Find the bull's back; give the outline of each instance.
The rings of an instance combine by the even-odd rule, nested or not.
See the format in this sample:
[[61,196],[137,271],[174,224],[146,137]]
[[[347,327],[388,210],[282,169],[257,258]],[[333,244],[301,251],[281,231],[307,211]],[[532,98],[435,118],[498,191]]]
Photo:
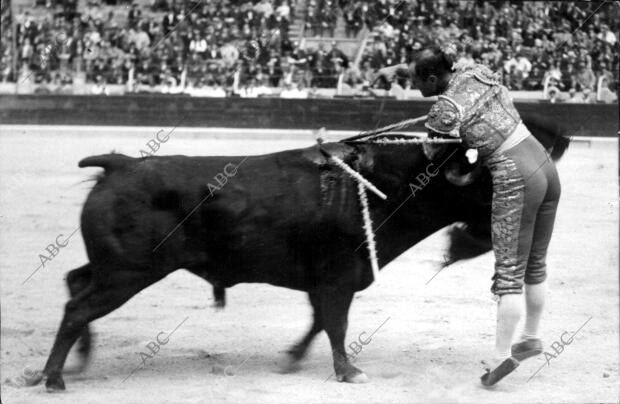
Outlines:
[[97,156],[86,161],[104,167],[106,171],[89,195],[82,214],[83,231],[91,260],[113,256],[121,261],[153,270],[184,267],[215,267],[223,284],[258,281],[302,288],[308,277],[303,264],[317,254],[325,242],[334,239],[327,234],[339,232],[338,226],[326,218],[322,203],[319,166],[315,157],[306,150],[289,151],[257,156],[223,156],[203,157],[167,156],[133,159],[125,156],[111,155],[110,160]]

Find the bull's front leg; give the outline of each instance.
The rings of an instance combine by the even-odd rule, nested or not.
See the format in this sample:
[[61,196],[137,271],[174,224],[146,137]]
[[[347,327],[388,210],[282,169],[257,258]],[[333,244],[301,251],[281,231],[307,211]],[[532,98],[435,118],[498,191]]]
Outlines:
[[348,312],[354,294],[353,290],[345,290],[345,288],[339,288],[331,287],[322,289],[319,293],[322,321],[329,338],[332,350],[334,364],[334,368],[337,380],[341,382],[358,383],[364,383],[368,381],[368,377],[362,371],[351,364],[345,350],[345,340],[348,323]]

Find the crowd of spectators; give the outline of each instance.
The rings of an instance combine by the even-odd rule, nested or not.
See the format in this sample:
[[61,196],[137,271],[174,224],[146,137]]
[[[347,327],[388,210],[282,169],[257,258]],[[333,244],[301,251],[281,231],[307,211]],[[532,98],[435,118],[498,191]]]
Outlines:
[[20,73],[14,76],[32,76],[35,82],[71,81],[81,72],[85,81],[106,84],[125,84],[131,78],[137,84],[175,87],[181,85],[199,86],[230,86],[244,61],[244,72],[260,70],[257,65],[269,65],[271,56],[281,54],[288,44],[289,21],[293,12],[287,0],[261,0],[257,3],[240,0],[218,0],[207,2],[192,0],[179,3],[157,0],[149,7],[140,7],[137,3],[118,5],[90,3],[80,12],[76,12],[75,3],[50,6],[55,12],[36,17],[37,8],[17,16],[17,56]]
[[13,40],[13,37],[11,27],[11,16],[10,3],[2,2],[0,5],[0,38],[3,38],[0,42],[0,82],[6,82],[11,78],[12,72],[12,66],[13,56],[11,44]]
[[[511,90],[542,91],[545,86],[549,95],[574,94],[566,99],[575,99],[594,92],[600,84],[610,92],[617,92],[619,60],[620,3],[599,1],[579,2],[462,1],[458,0],[305,0],[305,36],[333,36],[339,20],[347,37],[359,39],[361,30],[368,28],[373,33],[356,67],[333,41],[328,50],[322,43],[314,49],[304,49],[289,39],[289,28],[295,15],[296,4],[288,0],[154,0],[149,5],[132,2],[117,4],[115,0],[89,0],[78,7],[77,0],[37,0],[38,7],[16,16],[15,56],[11,54],[10,41],[2,41],[0,70],[2,81],[19,81],[30,77],[37,83],[70,83],[79,81],[101,85],[133,83],[146,86],[210,88],[217,94],[259,94],[267,88],[279,87],[293,92],[311,88],[335,88],[339,80],[357,88],[372,85],[378,69],[393,64],[411,62],[417,51],[430,44],[459,43],[463,58],[482,63],[502,74],[504,83]],[[2,36],[11,35],[4,22]],[[402,88],[411,88],[412,82],[402,81]],[[17,69],[13,68],[12,58],[17,58]],[[3,1],[3,22],[6,7]]]
[[319,0],[319,3],[315,0],[309,0],[305,17],[305,34],[309,36],[332,37],[334,36],[336,26],[339,14],[339,10],[335,4],[330,0]]
[[[435,2],[416,0],[401,3],[387,0],[377,0],[365,20],[374,21],[375,37],[364,53],[359,74],[349,77],[350,84],[362,83],[369,73],[387,65],[411,62],[416,51],[428,45],[436,44],[455,43],[460,45],[461,57],[486,65],[503,76],[503,83],[511,90],[539,91],[547,83],[557,91],[591,93],[596,89],[599,78],[606,88],[617,92],[620,46],[618,35],[620,31],[620,2],[591,1],[587,2],[532,2],[502,1],[492,2],[451,0]],[[364,3],[355,2],[354,10],[364,10]],[[412,83],[401,83],[408,87]]]

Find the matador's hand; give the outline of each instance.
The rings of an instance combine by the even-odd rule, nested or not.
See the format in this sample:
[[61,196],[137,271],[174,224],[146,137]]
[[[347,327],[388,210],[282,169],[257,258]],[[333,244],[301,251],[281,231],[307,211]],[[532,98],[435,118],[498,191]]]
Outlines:
[[399,64],[401,65],[396,65],[382,68],[377,71],[374,78],[373,83],[380,79],[380,78],[384,78],[387,82],[392,82],[398,74],[402,74],[408,71],[408,66],[405,64]]

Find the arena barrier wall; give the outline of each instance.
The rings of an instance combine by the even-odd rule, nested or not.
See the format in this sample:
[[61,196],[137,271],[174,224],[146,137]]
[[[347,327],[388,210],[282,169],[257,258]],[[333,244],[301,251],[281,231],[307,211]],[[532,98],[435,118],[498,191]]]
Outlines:
[[[366,130],[426,114],[433,100],[354,99],[348,98],[323,99],[239,98],[198,98],[186,96],[166,95],[81,96],[76,95],[0,95],[0,124],[77,125],[216,127],[231,128],[316,129],[323,127],[332,130]],[[569,136],[617,136],[619,119],[618,104],[553,104],[543,101],[522,101],[514,102],[521,114],[540,114],[547,115],[566,127]]]

